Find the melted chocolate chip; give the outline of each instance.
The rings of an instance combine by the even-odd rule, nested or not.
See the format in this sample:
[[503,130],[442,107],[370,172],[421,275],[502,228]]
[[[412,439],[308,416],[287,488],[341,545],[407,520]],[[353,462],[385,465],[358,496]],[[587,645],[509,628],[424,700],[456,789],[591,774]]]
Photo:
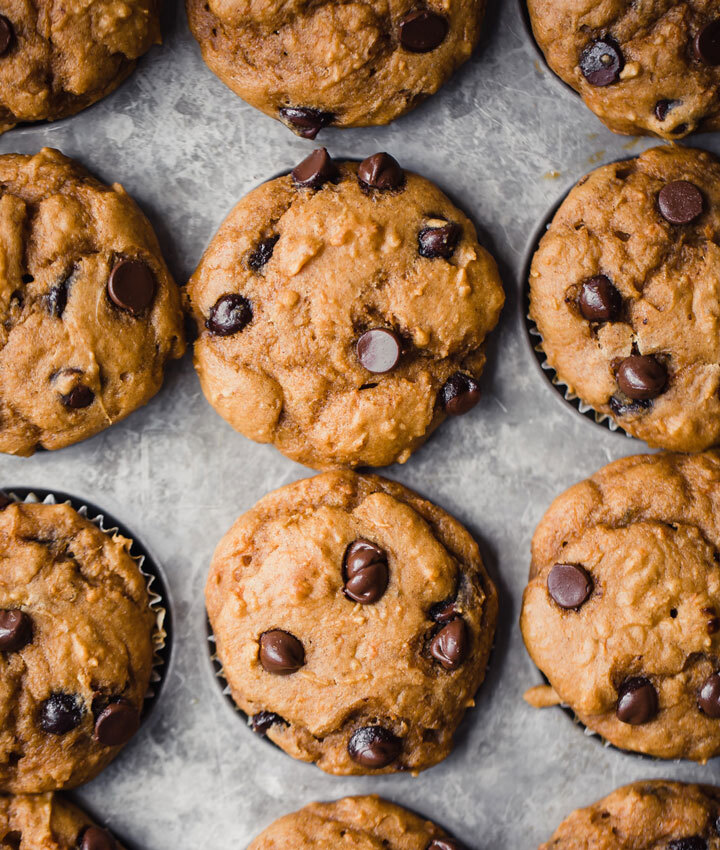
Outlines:
[[276,244],[279,238],[278,234],[260,242],[254,250],[249,255],[247,261],[251,270],[257,272],[266,265],[271,258]]
[[422,257],[430,259],[440,258],[447,259],[451,258],[462,235],[462,228],[456,223],[450,223],[440,226],[423,228],[418,235],[418,252]]
[[578,306],[584,318],[592,322],[603,322],[616,320],[619,316],[622,309],[622,297],[617,289],[606,275],[597,275],[584,281],[578,299]]
[[61,318],[67,305],[68,295],[68,284],[69,278],[67,278],[53,286],[45,297],[45,305],[47,310],[50,315],[56,318]]
[[254,732],[261,736],[265,736],[268,731],[272,726],[277,724],[282,725],[289,725],[282,717],[275,713],[267,711],[262,711],[251,717],[251,727]]
[[455,618],[457,611],[456,599],[448,599],[432,605],[428,613],[429,617],[434,621],[440,623],[445,623]]
[[96,826],[89,826],[82,831],[78,839],[79,850],[116,850],[117,846],[115,841],[107,831]]
[[453,416],[463,415],[473,408],[479,402],[481,395],[480,386],[471,376],[456,371],[445,383],[440,390],[440,400],[446,413]]
[[658,194],[658,206],[661,214],[669,223],[677,225],[687,224],[691,222],[702,214],[704,205],[703,196],[697,186],[687,180],[678,180],[665,185]]
[[22,839],[22,833],[17,830],[12,830],[5,834],[0,842],[5,847],[10,848],[10,850],[20,850]]
[[58,735],[66,734],[80,725],[82,718],[82,707],[77,698],[72,695],[61,693],[54,693],[40,704],[38,714],[38,723],[41,729],[48,733]]
[[556,604],[565,609],[579,609],[591,595],[593,588],[593,582],[591,576],[581,565],[566,563],[556,563],[551,569],[548,575],[547,582],[548,593]]
[[0,56],[4,55],[8,52],[13,40],[13,30],[12,25],[7,17],[3,15],[0,15]]
[[358,169],[358,179],[362,187],[377,189],[382,191],[400,188],[404,184],[405,178],[404,173],[398,162],[391,156],[383,151],[373,155],[362,161]]
[[633,414],[638,414],[651,408],[652,404],[652,400],[641,400],[629,401],[623,400],[616,396],[612,396],[609,402],[609,406],[614,413],[619,416]]
[[17,652],[32,641],[33,633],[32,620],[28,614],[17,609],[0,610],[0,651],[7,652]]
[[340,176],[340,171],[324,147],[315,150],[292,171],[293,182],[299,187],[306,188],[319,189],[327,182],[336,182]]
[[619,387],[625,395],[634,400],[646,400],[653,399],[663,393],[667,386],[668,376],[665,366],[652,356],[631,355],[623,360],[619,365],[616,372],[616,379]]
[[299,136],[313,140],[321,129],[331,124],[335,118],[335,114],[310,107],[284,107],[279,109],[280,116]]
[[446,670],[456,670],[466,658],[469,647],[467,628],[463,620],[458,616],[445,625],[431,640],[429,649],[432,657],[440,663]]
[[361,335],[356,344],[356,351],[358,359],[363,367],[372,373],[381,374],[389,371],[397,365],[401,354],[401,343],[397,334],[392,330],[381,328],[376,328],[367,331]]
[[656,118],[660,121],[664,121],[668,113],[681,102],[676,100],[660,99],[656,104],[654,110]]
[[692,836],[671,840],[668,845],[668,850],[707,850],[708,845],[706,840],[700,836]]
[[107,292],[112,302],[118,307],[136,317],[142,314],[151,304],[154,298],[156,286],[154,276],[148,265],[144,262],[139,260],[123,259],[115,264],[108,279]]
[[60,397],[63,403],[67,408],[76,410],[85,408],[91,405],[95,398],[94,392],[88,387],[82,384],[78,384],[68,393]]
[[272,674],[286,676],[294,673],[305,665],[305,654],[303,644],[293,635],[283,630],[276,629],[265,632],[261,635],[259,643],[259,655],[261,664],[266,671]]
[[380,600],[386,591],[389,577],[387,553],[377,545],[363,539],[358,539],[349,545],[344,556],[344,593],[350,599],[361,604],[373,604]]
[[620,721],[632,725],[641,725],[649,722],[654,719],[658,711],[658,702],[657,693],[651,682],[646,677],[632,677],[625,680],[618,690],[618,699],[616,707],[616,715]]
[[701,687],[698,696],[698,705],[703,712],[710,717],[715,719],[720,718],[720,673],[716,672],[708,677]]
[[118,700],[109,704],[99,715],[95,724],[94,734],[97,741],[103,746],[118,746],[126,744],[139,728],[139,714],[136,708],[130,703],[124,700]]
[[607,37],[591,43],[585,48],[580,58],[580,68],[583,75],[589,84],[598,87],[603,87],[617,82],[624,65],[624,59],[621,49],[614,39]]
[[220,336],[230,336],[243,330],[253,318],[252,309],[249,301],[240,294],[228,294],[220,297],[213,306],[205,323],[206,327],[212,334]]
[[720,65],[720,18],[717,18],[704,26],[697,34],[694,41],[694,45],[695,53],[698,59],[708,65]]
[[402,47],[408,51],[418,53],[425,53],[436,49],[445,39],[449,30],[448,21],[444,16],[429,10],[419,10],[408,13],[401,21],[399,25],[399,40]]
[[387,766],[397,759],[401,751],[402,745],[401,740],[384,727],[377,725],[358,728],[350,738],[347,749],[351,759],[362,766],[373,769],[379,769]]

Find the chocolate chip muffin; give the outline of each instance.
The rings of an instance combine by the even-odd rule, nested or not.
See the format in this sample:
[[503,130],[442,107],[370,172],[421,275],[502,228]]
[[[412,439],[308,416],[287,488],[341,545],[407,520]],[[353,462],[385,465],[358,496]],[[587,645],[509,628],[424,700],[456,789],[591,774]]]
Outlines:
[[81,810],[59,795],[46,793],[33,795],[0,796],[0,845],[11,850],[72,850],[123,850],[108,831],[98,826]]
[[479,39],[485,0],[435,0],[414,4],[409,0],[336,3],[328,2],[247,2],[239,0],[186,0],[190,28],[200,44],[204,60],[220,79],[248,103],[282,122],[299,135],[312,140],[325,125],[345,127],[386,124],[415,107],[433,93],[469,58]]
[[591,0],[527,0],[535,37],[553,71],[580,94],[589,108],[614,132],[632,135],[655,135],[668,139],[680,138],[694,131],[720,130],[720,9],[716,0],[686,0],[679,2],[653,0],[640,4],[619,0],[600,4]]
[[720,164],[714,156],[699,150],[669,147],[651,149],[635,159],[603,166],[581,180],[562,203],[534,255],[530,275],[530,313],[542,337],[542,349],[561,382],[602,415],[613,419],[626,431],[653,446],[682,451],[700,451],[718,443],[720,436],[720,295],[716,272],[720,261]]
[[254,731],[267,736],[289,754],[337,775],[421,771],[444,759],[450,751],[455,730],[484,677],[497,615],[497,593],[484,569],[476,542],[454,518],[400,485],[378,477],[345,471],[324,474],[286,486],[268,495],[238,520],[216,548],[206,588],[206,602],[220,660],[236,704],[250,717]]
[[530,579],[523,598],[521,626],[526,648],[552,687],[535,689],[529,694],[532,704],[566,703],[582,723],[618,747],[663,758],[685,758],[703,762],[720,753],[720,452],[710,452],[697,455],[643,455],[617,460],[555,499],[533,536]]
[[137,60],[154,44],[161,43],[157,0],[104,0],[100,2],[67,4],[49,0],[37,0],[32,3],[5,3],[0,16],[0,134],[22,122],[51,121],[77,113],[112,92],[133,71]]
[[0,598],[0,791],[16,793],[33,793],[75,786],[97,775],[117,754],[138,728],[140,713],[151,676],[156,617],[150,607],[145,578],[129,553],[130,541],[120,536],[110,537],[68,505],[13,503],[3,496],[0,514],[0,558],[4,564]]
[[572,813],[558,828],[549,841],[541,845],[540,850],[654,850],[661,847],[670,850],[717,850],[720,846],[720,789],[713,786],[688,784],[663,780],[635,782],[620,788],[595,804]]
[[185,291],[200,334],[195,346],[195,364],[207,399],[232,426],[251,439],[272,443],[288,457],[319,469],[361,465],[380,466],[406,459],[446,417],[465,413],[479,401],[484,338],[497,322],[504,297],[495,261],[478,243],[473,225],[431,182],[403,171],[393,158],[382,152],[360,163],[334,163],[325,150],[319,148],[289,174],[261,185],[239,202],[216,234]]
[[358,850],[371,850],[382,847],[391,847],[395,850],[461,850],[462,845],[438,827],[403,808],[374,796],[347,797],[331,803],[313,803],[274,822],[250,844],[248,850],[304,850],[309,847],[318,850],[334,850],[344,843]]
[[0,451],[29,456],[38,448],[57,449],[94,435],[146,403],[160,389],[165,362],[184,353],[183,325],[179,294],[160,253],[160,249],[149,222],[118,183],[109,188],[90,176],[81,166],[56,151],[45,148],[35,156],[0,155],[0,237],[4,267],[0,283]]

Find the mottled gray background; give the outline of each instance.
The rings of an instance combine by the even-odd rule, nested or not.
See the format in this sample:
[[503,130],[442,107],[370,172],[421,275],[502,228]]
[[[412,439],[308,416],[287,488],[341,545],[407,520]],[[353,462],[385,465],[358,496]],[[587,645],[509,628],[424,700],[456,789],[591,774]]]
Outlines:
[[[444,763],[418,776],[335,778],[295,761],[253,735],[222,697],[212,677],[204,633],[203,584],[213,547],[235,518],[269,490],[310,473],[269,447],[253,444],[228,427],[203,400],[189,357],[172,368],[160,396],[124,422],[79,446],[26,459],[0,458],[1,483],[62,489],[108,508],[152,549],[167,572],[175,625],[174,656],[157,710],[114,764],[76,796],[134,848],[242,848],[272,820],[313,800],[374,791],[434,818],[476,850],[536,848],[572,808],[588,803],[625,782],[648,776],[720,781],[720,766],[656,762],[606,749],[557,710],[535,711],[525,705],[521,693],[539,678],[523,648],[517,624],[532,531],[554,495],[607,462],[646,447],[596,425],[564,406],[539,372],[525,340],[519,305],[524,255],[539,221],[574,181],[597,164],[640,152],[653,142],[613,136],[545,66],[526,32],[516,0],[493,0],[483,42],[475,56],[439,94],[389,128],[323,131],[319,140],[336,156],[362,157],[379,150],[391,151],[403,165],[435,180],[480,224],[484,241],[501,263],[508,299],[499,330],[492,336],[482,402],[469,416],[448,423],[406,464],[385,471],[455,514],[477,535],[490,570],[501,590],[501,618],[490,674],[458,734],[456,750]],[[237,199],[261,180],[295,164],[314,147],[236,98],[203,64],[180,5],[166,9],[163,46],[152,50],[133,77],[102,103],[58,125],[11,131],[0,139],[0,152],[33,152],[48,144],[81,161],[106,182],[120,181],[151,217],[177,281],[185,282],[217,226]],[[689,141],[719,151],[720,140],[707,134]]]

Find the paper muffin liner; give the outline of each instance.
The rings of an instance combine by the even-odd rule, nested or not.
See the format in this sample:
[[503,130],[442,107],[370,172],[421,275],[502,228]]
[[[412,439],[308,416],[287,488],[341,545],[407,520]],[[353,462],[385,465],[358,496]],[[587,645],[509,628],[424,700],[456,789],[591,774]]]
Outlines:
[[28,504],[68,504],[82,517],[86,519],[111,538],[121,535],[131,542],[128,553],[137,565],[145,580],[150,608],[155,617],[155,626],[152,636],[153,651],[151,675],[141,712],[141,721],[146,719],[160,693],[163,682],[163,674],[169,662],[171,647],[171,616],[166,600],[167,596],[164,579],[157,564],[145,548],[124,525],[102,510],[65,493],[49,491],[38,488],[18,488],[8,487],[1,492],[17,503]]

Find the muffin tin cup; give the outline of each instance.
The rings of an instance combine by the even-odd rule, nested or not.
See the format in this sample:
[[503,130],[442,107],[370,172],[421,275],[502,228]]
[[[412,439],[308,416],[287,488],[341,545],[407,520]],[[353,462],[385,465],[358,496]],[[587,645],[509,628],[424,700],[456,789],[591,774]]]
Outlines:
[[545,70],[559,87],[576,98],[582,100],[581,94],[555,73],[549,65],[546,58],[535,37],[526,0],[517,0],[520,13],[520,17],[527,37],[537,58],[538,66],[538,70]]
[[151,675],[141,714],[141,723],[147,719],[160,694],[171,654],[171,614],[167,600],[166,581],[157,563],[147,550],[127,528],[104,510],[63,492],[31,488],[6,487],[1,491],[15,502],[25,504],[68,504],[82,517],[86,519],[111,538],[120,535],[131,541],[129,553],[145,579],[150,607],[155,617],[155,628],[152,636],[153,654]]

